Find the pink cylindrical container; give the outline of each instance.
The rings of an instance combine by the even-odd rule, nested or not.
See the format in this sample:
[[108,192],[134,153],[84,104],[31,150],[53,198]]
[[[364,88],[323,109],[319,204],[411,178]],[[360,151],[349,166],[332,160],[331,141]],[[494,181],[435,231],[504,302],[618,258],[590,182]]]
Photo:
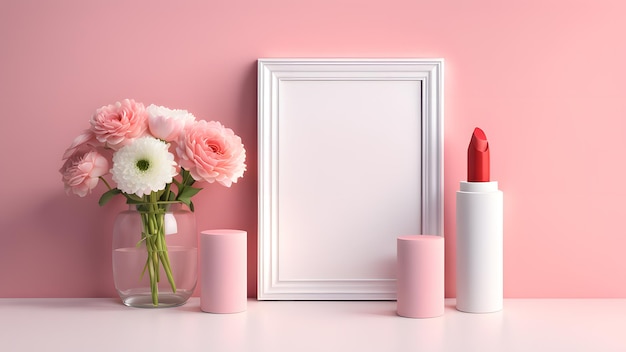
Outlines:
[[239,230],[219,229],[201,231],[200,236],[201,310],[210,313],[235,313],[245,311],[247,307],[247,232]]
[[423,235],[409,235],[397,237],[397,315],[412,318],[428,318],[441,316],[444,312],[444,240],[443,236]]

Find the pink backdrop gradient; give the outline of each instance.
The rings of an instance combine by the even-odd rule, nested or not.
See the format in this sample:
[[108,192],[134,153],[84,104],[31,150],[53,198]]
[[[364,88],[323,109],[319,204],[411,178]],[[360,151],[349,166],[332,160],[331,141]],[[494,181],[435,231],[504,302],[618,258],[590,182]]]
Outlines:
[[234,228],[249,231],[248,295],[256,295],[256,179],[256,58],[265,57],[445,57],[445,188],[446,296],[455,296],[455,194],[460,180],[464,180],[466,148],[474,126],[483,127],[491,143],[492,175],[505,193],[505,297],[626,297],[626,232],[624,228],[626,189],[626,83],[625,4],[621,1],[534,0],[530,1],[397,0],[239,1],[60,1],[7,0],[0,2],[0,105],[2,109],[0,235],[0,297],[115,297],[111,269],[110,236],[114,214],[125,206],[121,199],[101,209],[96,202],[103,188],[85,199],[65,195],[58,171],[62,152],[87,124],[95,108],[124,98],[189,110],[199,118],[221,121],[242,137],[248,153],[248,170],[243,179],[230,189],[211,184],[196,199],[199,229]]

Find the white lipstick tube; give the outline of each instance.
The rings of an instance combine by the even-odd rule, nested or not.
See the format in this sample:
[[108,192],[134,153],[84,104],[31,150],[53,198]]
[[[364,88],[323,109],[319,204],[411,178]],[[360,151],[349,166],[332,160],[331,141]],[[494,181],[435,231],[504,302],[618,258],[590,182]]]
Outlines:
[[503,306],[503,192],[498,189],[498,184],[495,180],[490,182],[461,182],[456,199],[456,224],[457,228],[456,239],[456,308],[461,311],[472,313],[487,313],[501,310]]

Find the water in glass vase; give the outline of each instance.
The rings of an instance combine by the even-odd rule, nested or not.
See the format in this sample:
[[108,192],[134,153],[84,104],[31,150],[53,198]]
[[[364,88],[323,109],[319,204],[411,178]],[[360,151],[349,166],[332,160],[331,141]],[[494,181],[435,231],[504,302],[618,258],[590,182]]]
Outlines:
[[[147,260],[147,252],[145,247],[126,247],[113,249],[113,273],[117,291],[126,306],[154,308],[150,286],[149,276],[147,271],[142,274]],[[185,303],[193,293],[196,285],[197,274],[196,270],[197,256],[197,248],[182,246],[168,246],[168,254],[177,291],[174,293],[162,267],[160,268],[158,290],[158,307],[164,308],[168,307],[179,306]]]

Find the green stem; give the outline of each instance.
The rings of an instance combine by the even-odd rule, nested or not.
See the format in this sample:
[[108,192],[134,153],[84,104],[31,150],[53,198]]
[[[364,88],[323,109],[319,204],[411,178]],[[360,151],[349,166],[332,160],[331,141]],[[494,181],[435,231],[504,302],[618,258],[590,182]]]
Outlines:
[[[176,287],[171,268],[171,266],[167,249],[167,245],[165,239],[165,209],[158,209],[158,208],[154,210],[161,211],[157,215],[157,230],[158,235],[156,239],[159,257],[173,292],[176,293]],[[159,207],[156,204],[155,207]]]
[[176,287],[172,271],[165,238],[165,218],[166,206],[169,202],[159,201],[159,194],[153,192],[148,196],[144,197],[145,204],[138,204],[138,209],[141,213],[142,224],[143,228],[142,238],[145,242],[148,256],[144,270],[147,269],[150,276],[150,281],[152,301],[154,306],[158,306],[158,284],[160,281],[160,267],[162,266],[173,292],[176,292]]
[[170,193],[171,183],[168,183],[166,186],[166,187],[163,194],[165,195],[165,199],[161,200],[164,201],[168,201],[170,199],[169,195]]
[[158,266],[158,257],[154,241],[154,233],[153,228],[151,225],[151,216],[150,212],[142,212],[141,215],[143,230],[142,236],[145,238],[145,242],[147,253],[147,259],[146,266],[148,270],[150,283],[152,302],[154,306],[158,306],[158,283],[159,279],[158,277],[159,273]]
[[148,258],[149,263],[148,264],[150,279],[151,292],[152,302],[154,306],[158,306],[158,282],[156,278],[156,273],[158,273],[158,265],[157,268],[157,272],[155,273],[155,268],[153,260],[153,256],[152,253],[149,253]]
[[112,188],[109,183],[108,183],[104,177],[100,176],[99,179],[105,184],[108,189],[108,190],[112,190]]

